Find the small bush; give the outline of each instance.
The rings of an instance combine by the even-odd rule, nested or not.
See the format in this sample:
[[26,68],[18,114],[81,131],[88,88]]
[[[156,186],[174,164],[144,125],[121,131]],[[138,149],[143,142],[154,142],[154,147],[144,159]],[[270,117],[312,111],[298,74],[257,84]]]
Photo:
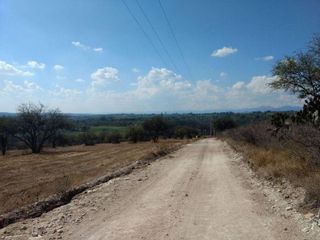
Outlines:
[[150,140],[150,139],[147,134],[141,126],[131,126],[128,130],[126,134],[126,138],[131,142],[136,143],[140,141],[145,141]]
[[112,132],[114,133],[110,133],[107,137],[107,141],[108,143],[119,144],[122,138],[122,136],[117,132]]
[[86,132],[86,133],[81,134],[80,138],[83,144],[85,144],[87,146],[92,146],[96,144],[97,143],[97,139],[98,139],[96,135],[94,133],[90,132]]
[[278,140],[276,138],[272,138],[272,133],[270,132],[271,126],[265,123],[260,123],[258,124],[254,124],[246,126],[235,128],[231,130],[228,130],[224,135],[229,137],[235,140],[244,142],[258,146],[265,147],[270,147],[272,144],[273,146],[278,144]]

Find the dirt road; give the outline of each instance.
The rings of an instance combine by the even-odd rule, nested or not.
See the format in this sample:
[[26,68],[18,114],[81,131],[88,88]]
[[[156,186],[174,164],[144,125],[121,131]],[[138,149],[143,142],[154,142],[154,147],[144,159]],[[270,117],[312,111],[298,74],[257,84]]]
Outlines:
[[248,184],[248,177],[244,171],[238,167],[238,161],[234,158],[231,148],[219,140],[207,139],[186,146],[175,153],[153,163],[145,168],[138,169],[131,174],[111,181],[76,197],[70,204],[63,206],[48,213],[39,218],[12,225],[0,232],[4,236],[17,236],[13,239],[36,239],[55,239],[54,237],[65,239],[88,239],[92,240],[113,239],[121,240],[134,239],[235,239],[269,239],[316,239],[315,237],[302,232],[300,227],[289,217],[285,218],[272,213],[269,206],[262,193]]

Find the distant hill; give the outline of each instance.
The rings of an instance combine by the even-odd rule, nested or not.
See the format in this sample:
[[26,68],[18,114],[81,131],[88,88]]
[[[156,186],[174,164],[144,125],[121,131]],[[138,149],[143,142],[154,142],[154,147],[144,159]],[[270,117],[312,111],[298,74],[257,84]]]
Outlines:
[[253,108],[241,109],[232,111],[232,112],[236,112],[240,113],[245,112],[264,112],[268,111],[275,112],[294,111],[298,111],[302,109],[302,107],[294,106],[286,106],[278,107],[264,106],[260,106],[262,107]]
[[[73,118],[85,118],[89,116],[101,116],[110,115],[132,117],[137,117],[137,115],[141,115],[166,114],[184,114],[193,113],[197,114],[216,113],[222,113],[227,112],[240,113],[261,112],[269,112],[267,111],[274,112],[296,111],[298,111],[302,109],[302,107],[294,106],[270,107],[272,106],[262,106],[260,107],[253,108],[233,109],[223,109],[213,110],[191,111],[187,111],[165,112],[159,112],[153,113],[149,112],[143,113],[99,113],[95,114],[85,113],[65,113],[68,115]],[[0,117],[3,116],[15,116],[16,114],[17,113],[4,112],[0,112]]]
[[[187,113],[203,114],[208,113],[228,113],[226,112],[241,113],[260,112],[279,112],[294,111],[298,111],[302,109],[302,107],[296,106],[285,106],[279,107],[263,106],[259,106],[261,107],[252,108],[232,109],[221,109],[211,110],[191,111],[177,111],[176,113],[184,114]],[[168,114],[170,114],[169,111]]]
[[2,112],[0,112],[0,116],[15,116],[16,114],[16,113]]

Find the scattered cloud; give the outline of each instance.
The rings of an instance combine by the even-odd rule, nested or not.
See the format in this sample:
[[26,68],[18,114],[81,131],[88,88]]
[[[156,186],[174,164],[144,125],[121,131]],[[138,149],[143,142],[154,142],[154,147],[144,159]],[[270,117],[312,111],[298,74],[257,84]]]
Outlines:
[[27,66],[33,69],[44,69],[46,65],[43,63],[38,62],[33,60],[27,62]]
[[245,82],[241,81],[237,82],[232,86],[233,91],[234,90],[239,90],[244,88],[245,86]]
[[77,78],[76,80],[75,78],[75,82],[81,83],[85,82],[85,80],[81,78]]
[[103,48],[101,47],[93,47],[80,43],[82,42],[76,41],[72,41],[71,44],[75,47],[85,51],[91,51],[99,53],[102,53],[103,52]]
[[0,60],[0,75],[13,76],[29,77],[35,75],[31,72],[27,71],[23,71],[12,65]]
[[137,68],[132,68],[132,72],[137,73],[139,73],[141,71]]
[[50,94],[57,97],[72,98],[76,97],[82,94],[82,91],[78,90],[79,89],[63,88],[65,87],[56,86],[56,88],[55,89],[50,91]]
[[17,84],[16,84],[12,81],[8,80],[4,80],[3,82],[4,86],[3,87],[2,92],[7,94],[12,93],[18,93],[33,92],[39,90],[41,90],[40,86],[38,85],[34,82],[26,80],[21,85]]
[[93,48],[93,51],[99,53],[103,52],[103,48],[99,47],[100,48]]
[[72,45],[83,50],[89,50],[90,48],[90,47],[83,44],[78,41],[72,41]]
[[227,76],[228,74],[226,72],[222,72],[218,75],[222,78],[228,77]]
[[274,56],[270,55],[267,56],[255,58],[255,60],[262,61],[272,61],[274,58]]
[[270,77],[266,76],[253,76],[251,80],[247,85],[247,88],[251,90],[254,93],[261,94],[265,94],[270,92],[271,90],[268,84],[274,81],[279,77],[275,76]]
[[[165,68],[158,68],[154,67],[144,74],[140,72],[140,76],[130,83],[126,83],[131,86],[128,90],[116,91],[112,91],[106,87],[109,83],[119,82],[119,69],[111,67],[97,68],[91,75],[90,83],[81,78],[73,79],[74,86],[61,86],[57,85],[48,89],[42,89],[36,82],[30,81],[16,81],[8,80],[0,81],[0,94],[4,102],[10,102],[13,110],[19,102],[28,100],[37,101],[41,101],[46,104],[61,108],[65,112],[148,112],[204,111],[225,110],[247,108],[251,108],[263,106],[301,105],[301,102],[294,96],[282,91],[274,91],[269,88],[267,84],[276,79],[276,77],[263,75],[259,76],[254,76],[246,81],[238,81],[226,87],[226,83],[221,85],[209,79],[201,79],[194,81],[188,81],[183,76]],[[3,108],[8,106],[3,104]],[[55,69],[64,69],[59,67]],[[76,85],[75,83],[84,83]],[[14,98],[13,102],[9,101]]]
[[58,65],[54,65],[53,68],[55,71],[60,71],[64,69],[64,66],[60,65],[56,64]]
[[184,90],[192,86],[188,81],[183,80],[182,76],[175,73],[165,68],[153,68],[144,76],[139,76],[138,80],[136,92],[141,97],[151,96],[163,91],[168,92],[168,91],[172,92],[177,91]]
[[111,67],[103,67],[105,68],[100,68],[91,74],[91,78],[92,80],[91,85],[93,88],[105,86],[106,84],[119,81],[119,77],[118,76],[119,72],[118,69]]
[[231,54],[233,54],[239,51],[238,50],[237,48],[227,47],[222,47],[224,48],[217,49],[212,52],[211,56],[216,57],[221,57],[219,58],[225,57]]

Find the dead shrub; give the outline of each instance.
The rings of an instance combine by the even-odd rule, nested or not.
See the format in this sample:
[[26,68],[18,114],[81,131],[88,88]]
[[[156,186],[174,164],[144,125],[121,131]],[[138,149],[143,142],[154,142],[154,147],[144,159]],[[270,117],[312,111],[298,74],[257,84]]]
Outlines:
[[276,137],[272,135],[271,126],[264,123],[242,127],[228,131],[225,134],[230,144],[238,151],[242,152],[253,169],[266,178],[286,178],[295,185],[304,187],[306,191],[305,202],[313,206],[320,206],[320,130],[310,125],[293,125],[286,131]]
[[320,171],[318,171],[310,174],[304,178],[303,179],[303,186],[305,187],[306,191],[305,202],[310,204],[313,207],[320,207]]

